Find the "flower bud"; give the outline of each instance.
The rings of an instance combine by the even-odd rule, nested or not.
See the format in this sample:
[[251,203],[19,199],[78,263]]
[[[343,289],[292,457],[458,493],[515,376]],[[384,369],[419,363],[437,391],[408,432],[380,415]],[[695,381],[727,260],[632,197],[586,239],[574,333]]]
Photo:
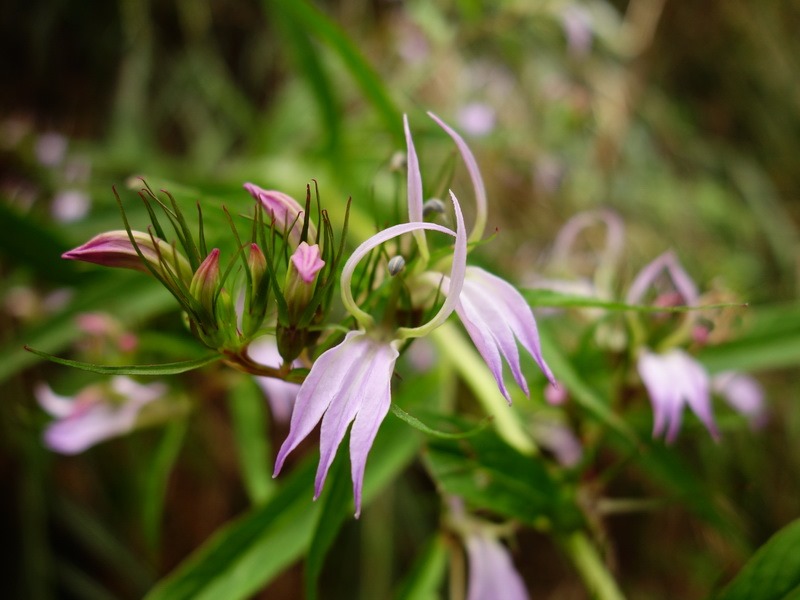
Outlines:
[[243,329],[246,337],[257,331],[264,319],[266,313],[269,293],[269,284],[267,272],[267,264],[265,256],[257,244],[252,242],[247,260],[248,269],[250,274],[249,287],[247,291],[247,298],[246,309],[243,315]]
[[423,217],[430,217],[434,215],[439,215],[445,213],[445,205],[440,199],[436,198],[431,198],[424,202],[423,207]]
[[[126,268],[141,271],[149,274],[151,272],[141,260],[126,230],[117,230],[99,234],[81,246],[62,254],[62,258],[82,261],[109,267]],[[170,244],[145,232],[132,231],[132,236],[136,245],[147,263],[168,281],[174,276],[186,283],[190,281],[192,270],[187,259]]]
[[287,273],[284,294],[288,307],[290,321],[295,322],[303,314],[313,295],[318,272],[324,267],[325,263],[321,258],[320,246],[316,244],[309,246],[306,242],[302,242],[297,248],[291,258]]
[[387,267],[389,274],[393,277],[400,273],[404,269],[405,265],[405,261],[402,255],[398,255],[391,258],[388,263]]
[[220,281],[219,258],[220,250],[215,247],[198,268],[192,279],[190,286],[190,293],[201,305],[208,315],[213,317],[215,314],[214,305]]
[[[265,190],[251,183],[245,183],[244,187],[255,199],[259,201],[265,210],[266,214],[272,221],[273,226],[284,235],[292,247],[297,247],[300,243],[305,220],[304,209],[296,200],[284,193],[272,190]],[[308,239],[317,239],[316,229],[309,219],[308,228]]]

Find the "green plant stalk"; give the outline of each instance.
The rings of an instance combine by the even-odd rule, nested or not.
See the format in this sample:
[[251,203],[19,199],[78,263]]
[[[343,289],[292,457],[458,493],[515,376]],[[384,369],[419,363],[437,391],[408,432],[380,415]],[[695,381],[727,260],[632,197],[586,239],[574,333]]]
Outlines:
[[594,546],[583,531],[575,531],[560,540],[562,547],[571,560],[585,584],[592,598],[596,598],[600,600],[624,600],[624,596],[618,586],[616,581],[605,565]]
[[530,436],[517,419],[515,413],[507,403],[498,389],[496,381],[478,353],[452,323],[445,323],[431,333],[431,337],[441,352],[445,354],[472,391],[487,413],[493,416],[495,427],[502,437],[513,447],[524,454],[533,455],[538,454],[538,449]]

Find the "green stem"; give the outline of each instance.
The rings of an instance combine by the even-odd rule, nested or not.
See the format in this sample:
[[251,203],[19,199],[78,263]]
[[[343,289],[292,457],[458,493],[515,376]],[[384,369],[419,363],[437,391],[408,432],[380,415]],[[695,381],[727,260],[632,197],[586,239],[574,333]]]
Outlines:
[[624,600],[624,596],[618,586],[616,581],[599,555],[597,550],[589,540],[584,532],[579,531],[570,534],[561,540],[563,548],[570,558],[584,582],[592,598],[603,600]]
[[431,332],[431,337],[441,352],[445,354],[472,391],[487,413],[493,415],[495,427],[500,435],[512,446],[524,454],[533,455],[537,454],[538,450],[532,439],[518,419],[515,411],[509,406],[497,387],[497,383],[487,366],[474,348],[456,328],[452,323],[446,323]]

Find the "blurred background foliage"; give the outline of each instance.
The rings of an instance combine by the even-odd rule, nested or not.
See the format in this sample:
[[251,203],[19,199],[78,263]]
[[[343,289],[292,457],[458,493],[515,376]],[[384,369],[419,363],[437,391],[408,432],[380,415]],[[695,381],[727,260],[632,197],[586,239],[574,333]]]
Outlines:
[[[793,2],[732,0],[692,3],[661,0],[595,1],[449,0],[231,1],[150,0],[25,2],[8,0],[0,6],[2,72],[0,103],[0,410],[4,588],[18,598],[138,598],[225,523],[272,493],[272,481],[256,474],[241,480],[242,427],[267,420],[246,381],[218,367],[181,376],[175,386],[196,408],[188,422],[138,433],[71,458],[44,450],[39,437],[45,420],[30,391],[43,378],[62,391],[75,391],[89,380],[85,374],[38,363],[20,347],[26,343],[49,352],[114,357],[76,344],[84,335],[74,323],[82,311],[107,311],[140,337],[139,360],[197,356],[167,295],[144,277],[66,263],[59,254],[101,231],[121,228],[111,185],[120,190],[134,224],[146,218],[128,187],[132,177],[144,175],[154,188],[166,187],[188,206],[201,201],[213,236],[226,236],[219,204],[241,213],[251,200],[240,186],[247,180],[301,197],[313,177],[335,220],[341,220],[345,199],[354,198],[354,242],[393,216],[393,203],[404,188],[390,168],[393,153],[403,150],[401,114],[409,113],[432,194],[442,194],[455,166],[450,146],[423,113],[431,109],[466,133],[487,181],[495,239],[480,252],[481,260],[525,285],[547,270],[549,249],[562,223],[578,211],[607,206],[623,217],[627,230],[619,297],[635,271],[671,247],[711,300],[748,302],[749,308],[724,312],[720,343],[701,355],[712,370],[734,368],[758,373],[768,392],[771,421],[761,432],[723,424],[723,441],[715,445],[694,426],[669,450],[656,443],[641,457],[605,439],[574,476],[585,485],[588,512],[621,585],[632,598],[703,598],[730,578],[754,549],[798,514],[800,414],[796,409],[800,352],[800,307],[797,303],[800,127],[800,8]],[[437,506],[423,467],[414,462],[366,511],[360,522],[346,522],[322,573],[324,598],[384,598],[409,569],[436,520]],[[534,598],[582,598],[587,593],[546,536],[528,531],[520,533],[514,555]],[[593,389],[604,389],[610,367],[570,331],[578,317],[569,314],[548,328],[564,356]],[[301,598],[303,571],[297,566],[250,589],[263,598]],[[656,506],[600,505],[595,485],[608,497],[661,497]],[[646,439],[650,415],[643,398],[627,415]],[[255,462],[271,473],[268,447],[258,447]],[[281,440],[286,431],[274,423],[265,426]]]

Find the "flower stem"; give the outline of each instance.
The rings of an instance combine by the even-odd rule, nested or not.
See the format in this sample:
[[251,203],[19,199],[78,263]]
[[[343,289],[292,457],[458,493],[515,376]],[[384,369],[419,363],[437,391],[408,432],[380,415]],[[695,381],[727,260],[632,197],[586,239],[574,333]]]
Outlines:
[[593,544],[589,540],[584,532],[578,531],[569,534],[561,540],[562,547],[569,556],[584,582],[592,598],[596,598],[600,600],[624,600],[624,596],[618,586],[616,581],[602,560]]

